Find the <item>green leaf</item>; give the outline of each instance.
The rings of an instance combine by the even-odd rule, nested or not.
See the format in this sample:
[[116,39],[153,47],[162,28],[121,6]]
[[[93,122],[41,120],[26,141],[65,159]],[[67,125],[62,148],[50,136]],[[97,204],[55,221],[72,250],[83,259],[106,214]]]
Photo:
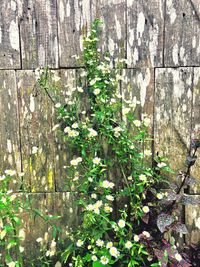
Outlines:
[[104,267],[106,266],[97,261],[93,262],[93,263],[92,267]]

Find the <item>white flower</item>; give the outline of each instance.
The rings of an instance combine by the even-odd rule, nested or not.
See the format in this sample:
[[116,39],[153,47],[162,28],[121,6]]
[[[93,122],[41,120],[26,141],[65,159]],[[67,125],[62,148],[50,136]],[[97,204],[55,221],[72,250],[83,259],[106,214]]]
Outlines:
[[118,225],[120,228],[124,228],[125,226],[125,221],[121,219],[118,221]]
[[126,178],[128,179],[126,180],[132,181],[134,179],[132,178],[134,177],[130,176]]
[[77,166],[81,161],[82,163],[82,158],[80,157],[77,158],[72,160],[71,159],[70,164],[73,166]]
[[64,132],[67,133],[69,133],[71,131],[70,126],[69,128],[68,126],[64,128]]
[[77,248],[78,247],[80,247],[85,243],[83,241],[79,239],[76,243]]
[[114,183],[107,181],[109,180],[104,180],[102,183],[102,187],[104,188],[108,188],[112,189],[114,187]]
[[36,154],[38,151],[38,147],[34,146],[33,145],[31,153],[34,154]]
[[107,250],[108,249],[110,248],[113,247],[113,242],[108,242],[106,246]]
[[153,154],[152,153],[151,150],[144,150],[144,154],[145,156],[149,156]]
[[98,135],[98,134],[94,129],[90,128],[88,128],[89,133],[88,136],[89,137],[94,137]]
[[14,170],[6,170],[4,171],[6,175],[12,176],[16,175],[16,171]]
[[15,267],[16,265],[17,264],[13,261],[9,263],[7,263],[7,266],[9,267]]
[[110,201],[114,201],[114,197],[112,195],[108,195],[107,194],[106,199]]
[[62,267],[61,263],[58,261],[57,261],[55,265],[55,267]]
[[69,137],[75,137],[79,135],[79,132],[75,130],[70,130],[68,133]]
[[78,128],[78,123],[73,123],[72,126],[73,130],[74,129]]
[[18,237],[19,235],[19,239],[24,240],[25,240],[25,233],[24,229],[20,229],[19,232]]
[[137,120],[134,120],[133,122],[136,127],[140,127],[141,125],[141,121]]
[[134,241],[137,242],[138,242],[140,238],[139,237],[138,235],[134,235]]
[[97,157],[96,156],[93,160],[93,163],[96,165],[100,164],[101,159]]
[[84,70],[83,70],[80,75],[81,77],[85,77],[87,74],[88,73]]
[[20,246],[19,245],[19,250],[22,254],[24,251],[24,247]]
[[40,243],[40,241],[41,243],[43,239],[40,237],[36,239],[36,242]]
[[157,167],[162,168],[167,166],[167,164],[163,162],[160,163],[159,164],[158,162]]
[[109,262],[108,258],[106,256],[102,256],[101,258],[101,262],[103,265],[107,265]]
[[97,88],[92,92],[96,95],[98,95],[99,94],[101,90],[98,88]]
[[56,103],[55,106],[56,108],[60,108],[61,107],[61,103]]
[[149,211],[149,207],[148,206],[144,206],[142,209],[144,213],[148,213]]
[[163,198],[163,194],[161,193],[157,193],[156,196],[159,200]]
[[0,181],[3,181],[6,177],[7,176],[4,175],[0,176]]
[[139,178],[140,180],[146,182],[147,178],[146,175],[142,174],[139,176]]
[[77,87],[77,91],[81,93],[85,92],[84,91],[82,87]]
[[134,245],[129,241],[127,241],[125,244],[125,248],[129,249]]
[[113,210],[114,209],[107,204],[105,204],[104,211],[107,213],[111,213]]
[[92,261],[97,261],[97,257],[94,255],[91,257]]
[[111,247],[109,250],[110,255],[116,258],[119,257],[120,254],[116,247]]
[[104,243],[104,241],[100,239],[99,238],[96,242],[96,245],[99,247],[103,247]]
[[143,231],[142,234],[148,238],[150,237],[150,233],[146,231]]
[[144,118],[143,122],[146,127],[148,127],[151,123],[151,122],[150,118]]
[[130,108],[123,108],[122,111],[123,115],[125,115],[129,113],[130,112]]
[[175,258],[179,263],[182,259],[182,256],[178,253],[175,254]]
[[92,195],[91,193],[91,198],[96,199],[97,197],[97,196],[94,192]]

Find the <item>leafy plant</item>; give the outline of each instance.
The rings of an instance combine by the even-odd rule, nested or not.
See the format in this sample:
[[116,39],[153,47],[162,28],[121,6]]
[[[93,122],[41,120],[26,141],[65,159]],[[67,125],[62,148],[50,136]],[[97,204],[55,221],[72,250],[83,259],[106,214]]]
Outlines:
[[199,146],[199,138],[193,139],[191,147],[194,151],[186,159],[187,171],[179,174],[181,181],[175,188],[169,187],[166,177],[170,175],[172,171],[162,157],[157,156],[153,158],[154,166],[151,165],[151,138],[148,128],[151,122],[150,118],[144,115],[139,120],[135,115],[140,103],[136,98],[129,102],[123,98],[119,89],[119,85],[124,78],[121,74],[121,70],[126,62],[125,60],[117,60],[115,69],[111,67],[111,60],[108,53],[101,55],[98,45],[101,21],[96,19],[92,25],[91,33],[83,41],[83,55],[79,62],[83,67],[77,80],[76,88],[70,88],[64,105],[62,99],[58,100],[59,90],[54,82],[53,88],[57,90],[52,90],[51,81],[55,81],[52,77],[51,72],[46,69],[39,80],[39,85],[46,90],[53,100],[58,116],[58,124],[55,128],[62,133],[67,145],[70,149],[72,158],[68,163],[66,169],[68,180],[68,189],[75,195],[80,212],[80,223],[76,230],[69,233],[68,245],[61,254],[62,262],[72,266],[91,266],[95,267],[108,266],[126,266],[130,267],[137,266],[191,266],[189,259],[183,254],[181,255],[171,238],[166,237],[174,231],[183,234],[187,233],[186,227],[177,217],[179,210],[178,203],[184,204],[197,204],[195,200],[184,194],[182,189],[187,185],[194,183],[194,179],[189,176],[191,166],[196,162],[196,151]]

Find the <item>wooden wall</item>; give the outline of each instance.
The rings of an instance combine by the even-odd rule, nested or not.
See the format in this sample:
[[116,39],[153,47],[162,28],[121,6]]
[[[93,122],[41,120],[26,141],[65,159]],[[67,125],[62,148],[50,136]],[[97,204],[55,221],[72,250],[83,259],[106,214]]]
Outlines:
[[[61,78],[59,84],[72,86],[78,73],[76,64],[73,55],[80,54],[82,49],[81,42],[83,36],[89,29],[92,21],[97,17],[103,18],[104,24],[100,47],[104,50],[109,49],[114,60],[118,57],[127,58],[128,64],[124,71],[126,78],[121,87],[124,96],[131,99],[135,94],[140,98],[143,111],[151,116],[153,123],[154,141],[154,151],[169,156],[173,168],[177,171],[184,168],[184,163],[190,140],[191,130],[200,125],[200,0],[72,0],[0,0],[0,137],[0,169],[15,169],[26,173],[22,182],[14,185],[16,190],[23,188],[36,200],[36,206],[51,198],[51,203],[59,213],[62,209],[57,200],[71,201],[70,197],[64,198],[66,191],[64,184],[66,178],[63,167],[69,153],[58,140],[52,129],[54,125],[54,108],[47,95],[39,90],[36,85],[35,68],[49,65]],[[186,238],[186,242],[196,242],[200,240],[200,208],[196,206],[192,207],[188,206],[185,210],[185,220],[190,232]],[[189,194],[200,195],[200,159],[193,171],[193,175],[199,179],[198,186],[189,188]],[[35,145],[38,149],[37,154],[31,154],[32,149]],[[72,213],[68,212],[69,221],[72,222]]]

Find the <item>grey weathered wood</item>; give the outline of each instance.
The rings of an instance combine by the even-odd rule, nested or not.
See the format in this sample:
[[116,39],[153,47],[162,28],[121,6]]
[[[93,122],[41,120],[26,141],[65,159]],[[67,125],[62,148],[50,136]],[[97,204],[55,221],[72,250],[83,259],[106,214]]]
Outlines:
[[191,123],[192,101],[192,80],[193,68],[180,68],[176,69],[168,68],[164,69],[156,69],[155,99],[154,130],[155,153],[159,152],[160,155],[168,156],[169,162],[173,170],[177,172],[181,170],[185,170],[185,159],[188,152],[190,139]]
[[166,16],[165,39],[165,61],[165,66],[198,66],[200,63],[200,4],[198,0],[194,1],[182,0],[183,1],[170,0],[166,0]]
[[[19,128],[18,111],[17,92],[15,78],[15,72],[11,70],[7,71],[1,70],[0,73],[0,115],[1,113],[0,120],[0,168],[1,172],[7,169],[11,169],[20,172],[21,170],[21,156],[20,149]],[[21,185],[17,185],[18,189]]]
[[144,0],[135,1],[131,0],[127,0],[127,51],[128,67],[147,67],[162,66],[163,48],[163,38],[164,16],[164,0],[159,1],[155,0],[146,1]]
[[[69,178],[67,172],[65,168],[65,166],[69,165],[69,161],[70,161],[72,156],[68,144],[64,141],[64,137],[63,126],[60,125],[53,133],[55,142],[54,144],[55,162],[55,173],[56,191],[66,191],[67,189],[67,182]],[[57,72],[57,76],[61,78],[59,82],[60,89],[58,92],[57,97],[57,101],[63,104],[63,105],[66,104],[65,99],[68,98],[67,94],[73,90],[71,89],[76,87],[76,83],[75,79],[76,75],[76,71],[74,70],[59,70],[61,71]],[[57,115],[56,116],[56,111],[54,108],[54,125],[58,124],[58,120],[56,119]]]
[[83,36],[86,36],[89,31],[92,21],[97,17],[103,19],[103,32],[99,39],[101,39],[99,47],[105,50],[110,50],[111,54],[115,57],[125,57],[125,39],[126,35],[125,26],[126,28],[125,19],[125,0],[110,1],[106,0],[100,0],[96,1],[88,0],[76,0],[74,1],[70,0],[66,1],[62,0],[57,0],[58,8],[58,25],[59,39],[60,67],[71,67],[75,66],[75,59],[73,55],[80,55],[82,50],[82,44]]
[[[188,233],[186,236],[186,243],[189,244],[193,243],[197,245],[200,239],[200,210],[199,205],[187,205],[185,209],[185,222],[188,229]],[[196,198],[199,198],[199,196],[196,196]]]
[[41,66],[49,65],[50,67],[54,68],[58,67],[58,47],[57,24],[57,19],[56,0],[23,0],[22,3],[23,12],[20,23],[20,32],[22,51],[22,69],[32,69]]
[[6,1],[1,1],[0,8],[0,14],[1,12],[0,21],[0,69],[19,69],[21,65],[20,58],[20,50],[19,31],[18,20],[21,12],[20,7],[20,3],[16,0],[8,0]]
[[[199,129],[200,129],[200,115],[199,117],[200,111],[200,68],[196,68],[198,67],[194,68],[194,73],[193,92],[193,101],[192,120],[192,129],[193,131]],[[199,150],[198,148],[197,155],[198,157],[196,162],[194,166],[192,167],[191,171],[191,175],[195,177],[197,181],[198,182],[194,185],[190,186],[190,193],[200,194],[200,160],[199,156],[200,156]]]
[[[22,150],[22,158],[23,168],[25,175],[24,187],[29,190],[36,192],[54,191],[55,187],[54,166],[54,139],[52,131],[51,133],[52,125],[52,105],[51,101],[44,91],[36,87],[36,83],[35,76],[33,71],[17,71],[17,81],[19,100],[20,106],[19,110],[20,116],[21,140]],[[33,154],[33,147],[37,147],[38,149],[37,153]]]

